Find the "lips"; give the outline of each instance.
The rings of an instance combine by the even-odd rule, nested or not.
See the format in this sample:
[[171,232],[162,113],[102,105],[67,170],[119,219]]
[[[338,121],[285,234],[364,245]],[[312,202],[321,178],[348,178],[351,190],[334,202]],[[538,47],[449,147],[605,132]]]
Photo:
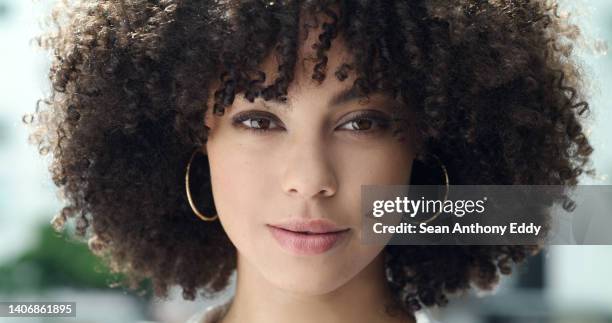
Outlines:
[[272,224],[272,226],[290,231],[296,232],[309,233],[329,233],[338,232],[346,230],[346,228],[337,225],[329,220],[323,219],[313,219],[309,220],[297,219],[290,219],[284,222],[276,224]]
[[282,248],[291,253],[297,255],[314,255],[323,253],[331,249],[347,236],[350,229],[341,227],[328,220],[322,219],[315,219],[307,221],[297,219],[278,224],[271,225],[267,225],[272,235]]

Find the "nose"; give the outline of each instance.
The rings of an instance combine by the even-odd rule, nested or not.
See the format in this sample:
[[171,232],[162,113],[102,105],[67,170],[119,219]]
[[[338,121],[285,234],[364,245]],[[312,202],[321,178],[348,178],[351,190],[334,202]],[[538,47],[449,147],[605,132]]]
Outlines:
[[332,164],[328,154],[325,148],[325,144],[321,142],[310,143],[303,142],[291,144],[286,158],[285,168],[283,174],[283,189],[285,193],[291,196],[299,196],[305,199],[310,199],[324,197],[330,197],[336,194],[338,184]]

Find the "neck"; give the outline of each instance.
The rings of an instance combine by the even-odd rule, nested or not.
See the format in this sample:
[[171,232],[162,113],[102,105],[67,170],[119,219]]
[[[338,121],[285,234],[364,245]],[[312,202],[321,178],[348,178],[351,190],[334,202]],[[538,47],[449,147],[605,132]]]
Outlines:
[[416,322],[413,315],[399,314],[392,316],[386,312],[386,308],[392,301],[391,293],[387,285],[384,270],[384,252],[381,252],[372,262],[350,281],[332,292],[319,295],[304,295],[280,289],[271,284],[243,257],[238,252],[236,291],[231,305],[227,313],[220,323],[227,323],[246,322],[250,323],[269,322],[293,322],[297,323],[316,322],[326,323],[339,322],[353,322],[357,323],[366,322],[405,322],[412,323]]

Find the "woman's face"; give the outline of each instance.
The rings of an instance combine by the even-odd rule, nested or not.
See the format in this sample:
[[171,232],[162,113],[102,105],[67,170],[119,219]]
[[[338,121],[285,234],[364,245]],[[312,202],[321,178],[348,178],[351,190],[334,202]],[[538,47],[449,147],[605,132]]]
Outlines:
[[[408,184],[414,155],[414,144],[410,129],[398,136],[393,136],[392,107],[397,104],[391,97],[380,94],[371,95],[368,103],[357,99],[337,100],[339,94],[351,87],[354,74],[341,83],[333,74],[337,67],[350,59],[340,37],[333,43],[328,55],[327,77],[320,86],[311,79],[312,63],[296,64],[295,78],[288,90],[288,108],[283,104],[258,98],[252,104],[240,93],[222,117],[212,115],[212,108],[207,109],[206,124],[210,129],[206,149],[209,158],[213,195],[222,226],[239,252],[239,260],[249,262],[249,266],[256,268],[263,277],[279,288],[300,293],[319,294],[330,292],[346,283],[368,265],[382,251],[383,245],[367,245],[361,243],[361,184],[397,185]],[[305,237],[271,228],[290,220],[308,220],[327,219],[341,229],[346,229],[343,233]],[[277,65],[272,55],[263,62],[262,70],[266,72],[268,85],[274,78]],[[309,53],[315,32],[310,32],[310,36],[300,48],[298,62]]]

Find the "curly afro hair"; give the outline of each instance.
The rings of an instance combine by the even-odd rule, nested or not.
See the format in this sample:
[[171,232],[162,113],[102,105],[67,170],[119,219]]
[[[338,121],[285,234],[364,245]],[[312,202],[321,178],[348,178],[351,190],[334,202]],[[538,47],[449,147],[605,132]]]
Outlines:
[[[77,235],[89,240],[90,249],[105,259],[112,270],[125,273],[130,286],[150,278],[157,296],[165,297],[171,285],[181,285],[184,299],[194,299],[199,292],[208,298],[225,288],[235,267],[235,250],[218,221],[209,224],[194,217],[184,193],[184,171],[192,151],[206,142],[207,130],[202,122],[209,107],[219,116],[241,92],[246,98],[283,99],[292,80],[302,26],[306,30],[321,26],[312,78],[320,83],[327,76],[326,53],[340,32],[354,58],[332,73],[342,82],[350,71],[359,75],[352,87],[363,95],[387,89],[414,109],[422,145],[417,160],[426,165],[434,153],[446,166],[453,184],[537,184],[575,186],[581,173],[595,174],[588,166],[592,149],[582,127],[589,108],[579,67],[571,54],[580,30],[559,15],[554,1],[525,0],[297,1],[128,0],[81,1],[55,10],[54,19],[59,28],[40,38],[41,46],[53,50],[54,60],[49,75],[53,89],[25,122],[32,125],[31,140],[43,154],[52,153],[50,171],[67,204],[53,221],[60,229],[70,217],[76,221]],[[538,246],[390,246],[385,247],[388,282],[401,309],[413,311],[423,306],[445,305],[451,293],[469,290],[473,286],[488,290],[516,264],[541,250]],[[208,170],[201,166],[193,174],[193,187],[208,197],[200,208],[214,215]],[[265,74],[257,68],[266,56],[276,51],[279,71],[272,84],[262,86]],[[422,169],[417,173],[421,181],[427,182],[428,173]],[[214,106],[206,106],[210,96]]]

